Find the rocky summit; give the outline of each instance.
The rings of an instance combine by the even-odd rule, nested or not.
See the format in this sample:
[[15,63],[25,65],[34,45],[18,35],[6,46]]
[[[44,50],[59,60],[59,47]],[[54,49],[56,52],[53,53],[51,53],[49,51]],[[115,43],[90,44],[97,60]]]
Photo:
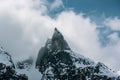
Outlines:
[[61,33],[55,28],[54,33],[51,39],[48,39],[44,47],[41,48],[38,54],[37,60],[36,63],[36,68],[41,72],[42,76],[41,80],[120,80],[117,74],[116,74],[110,69],[107,66],[100,62],[96,63],[90,59],[83,56],[72,51],[72,49],[71,49]]

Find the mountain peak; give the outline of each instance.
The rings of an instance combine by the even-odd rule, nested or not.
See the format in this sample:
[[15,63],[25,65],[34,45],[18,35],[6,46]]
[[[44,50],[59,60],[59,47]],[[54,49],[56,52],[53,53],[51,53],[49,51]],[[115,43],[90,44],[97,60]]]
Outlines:
[[66,41],[61,33],[55,27],[54,33],[52,37],[52,39],[48,39],[45,46],[40,49],[37,59],[36,64],[36,68],[38,68],[42,75],[42,79],[40,80],[48,80],[46,79],[55,80],[89,80],[116,80],[116,74],[115,74],[106,66],[102,63],[96,63],[88,58],[85,57],[79,54],[73,52],[69,47]]
[[63,36],[56,27],[54,30],[54,32],[52,38],[47,40],[45,47],[49,50],[51,51],[62,50],[70,50],[70,48]]
[[52,39],[57,38],[62,38],[63,40],[63,35],[59,32],[57,28],[55,28],[54,31],[52,38]]
[[70,50],[70,49],[66,41],[63,36],[58,30],[59,29],[55,28],[54,31],[51,42],[52,42],[52,50],[57,50],[55,49],[60,50]]
[[55,27],[54,31],[55,31],[59,32],[57,28]]

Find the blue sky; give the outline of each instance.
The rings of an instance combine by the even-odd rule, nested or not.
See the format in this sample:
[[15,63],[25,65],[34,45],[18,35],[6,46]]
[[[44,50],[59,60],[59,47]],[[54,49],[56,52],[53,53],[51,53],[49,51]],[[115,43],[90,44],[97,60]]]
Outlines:
[[113,17],[117,16],[120,17],[119,13],[120,15],[120,0],[73,0],[75,1],[71,0],[63,0],[63,2],[65,6],[65,7],[69,8],[73,8],[75,12],[79,13],[80,12],[87,13],[85,14],[90,15],[101,16],[101,14],[105,14],[105,16],[109,17]]
[[95,61],[100,61],[106,64],[106,65],[114,70],[120,70],[119,66],[120,66],[119,62],[120,60],[120,29],[120,1],[118,0],[0,0],[0,46],[3,46],[13,57],[14,61],[22,60],[28,58],[31,56],[36,57],[40,48],[44,45],[47,39],[52,36],[53,31],[56,26],[64,36],[68,43],[72,49],[74,51],[92,59]]
[[[92,15],[96,16],[100,16],[104,15],[106,17],[117,17],[115,16],[120,17],[119,13],[120,15],[120,1],[118,0],[102,0],[104,1],[100,0],[62,0],[64,7],[64,9],[63,8],[62,6],[61,9],[59,9],[55,10],[56,13],[58,11],[59,12],[63,10],[68,10],[71,9],[75,12],[78,13],[82,12],[83,13],[84,13],[89,16],[94,16]],[[53,2],[55,1],[53,0],[48,0],[48,2],[52,3]],[[53,12],[52,10],[52,14],[54,14],[54,11]]]

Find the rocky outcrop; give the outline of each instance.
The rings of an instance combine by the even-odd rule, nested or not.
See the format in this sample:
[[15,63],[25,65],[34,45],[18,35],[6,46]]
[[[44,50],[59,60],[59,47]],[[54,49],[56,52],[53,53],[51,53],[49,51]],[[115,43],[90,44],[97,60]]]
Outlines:
[[117,75],[115,73],[102,63],[96,63],[88,58],[85,57],[79,54],[75,53],[71,50],[69,46],[60,32],[55,28],[54,35],[53,33],[52,39],[48,39],[44,47],[41,48],[38,54],[38,57],[36,63],[36,68],[42,73],[42,77],[41,80],[120,80],[117,77]]

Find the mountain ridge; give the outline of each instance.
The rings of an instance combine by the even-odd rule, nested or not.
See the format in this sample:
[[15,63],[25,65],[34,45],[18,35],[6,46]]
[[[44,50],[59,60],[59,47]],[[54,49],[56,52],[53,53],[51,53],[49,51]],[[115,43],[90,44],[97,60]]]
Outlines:
[[114,80],[118,79],[116,74],[110,69],[107,66],[100,62],[96,63],[88,58],[85,57],[79,54],[74,53],[71,49],[68,44],[65,40],[62,34],[55,28],[52,38],[48,40],[47,41],[44,47],[41,48],[38,54],[38,57],[36,63],[36,68],[40,70],[38,71],[42,73],[42,75],[43,75],[41,80],[48,80],[46,79],[55,80],[87,80]]
[[53,34],[53,35],[51,39],[47,39],[45,46],[41,47],[37,57],[36,62],[34,61],[32,57],[29,58],[25,60],[19,61],[19,62],[15,64],[12,59],[11,55],[7,52],[1,47],[0,50],[0,80],[34,80],[32,79],[39,80],[120,80],[120,76],[119,76],[114,72],[110,69],[104,64],[100,62],[97,63],[90,59],[78,53],[76,53],[73,51],[72,50],[67,42],[64,38],[64,37],[56,27]]
[[11,55],[7,52],[1,47],[0,50],[0,80],[28,80],[27,76],[24,74],[18,74],[16,71],[16,69],[12,59]]

